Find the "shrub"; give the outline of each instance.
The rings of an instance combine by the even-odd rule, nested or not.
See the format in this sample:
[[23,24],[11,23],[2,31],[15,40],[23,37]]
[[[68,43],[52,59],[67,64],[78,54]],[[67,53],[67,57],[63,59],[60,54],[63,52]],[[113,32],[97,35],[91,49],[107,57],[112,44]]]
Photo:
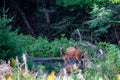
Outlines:
[[[120,61],[120,57],[118,56],[120,52],[120,49],[115,45],[108,43],[104,42],[100,42],[99,44],[98,42],[98,46],[104,49],[104,51],[105,51],[103,56],[101,57],[103,58],[95,58],[94,56],[94,59],[96,59],[94,63],[93,61],[94,65],[90,68],[87,68],[85,71],[85,76],[87,80],[88,78],[91,79],[97,79],[101,77],[101,78],[105,79],[106,75],[109,79],[116,80],[116,76],[119,72],[120,64],[119,65]],[[92,73],[92,77],[91,75]]]
[[119,54],[120,52],[120,48],[116,45],[104,42],[101,42],[98,44],[106,50],[106,59],[110,61],[114,64],[115,64],[115,65],[118,69],[120,66],[120,54]]
[[55,57],[60,56],[60,52],[59,49],[60,51],[59,47],[62,46],[63,46],[67,47],[71,45],[71,43],[72,43],[76,42],[73,40],[72,39],[70,44],[70,40],[66,39],[68,38],[63,38],[63,37],[59,40],[60,39],[56,39],[53,41],[48,41],[48,40],[41,37],[37,38],[39,39],[36,39],[34,43],[30,45],[28,45],[28,49],[27,50],[28,54],[33,55],[31,56],[42,57]]
[[0,19],[0,59],[8,60],[9,59],[12,57],[15,57],[16,55],[20,56],[22,52],[22,50],[19,46],[19,41],[17,40],[17,36],[16,32],[11,32],[11,25],[8,23],[12,22],[12,18],[8,19],[7,16],[8,15],[3,14],[2,18],[1,16]]
[[110,24],[108,23],[110,23],[111,11],[111,10],[104,8],[106,7],[100,7],[102,8],[98,7],[98,5],[94,5],[93,10],[90,12],[91,18],[92,19],[86,22],[88,25],[88,29],[89,27],[90,31],[91,29],[94,36],[99,36],[108,32],[108,28],[110,28]]

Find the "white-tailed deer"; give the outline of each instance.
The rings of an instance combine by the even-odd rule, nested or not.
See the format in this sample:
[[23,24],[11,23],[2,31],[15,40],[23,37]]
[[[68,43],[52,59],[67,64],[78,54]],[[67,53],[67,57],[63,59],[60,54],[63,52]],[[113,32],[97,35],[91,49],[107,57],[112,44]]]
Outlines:
[[62,56],[62,60],[63,58],[65,65],[67,62],[68,61],[73,58],[77,59],[77,61],[80,61],[80,57],[82,53],[82,51],[78,49],[75,48],[77,47],[70,47],[66,49],[66,52],[63,52],[63,47],[60,47],[60,52]]

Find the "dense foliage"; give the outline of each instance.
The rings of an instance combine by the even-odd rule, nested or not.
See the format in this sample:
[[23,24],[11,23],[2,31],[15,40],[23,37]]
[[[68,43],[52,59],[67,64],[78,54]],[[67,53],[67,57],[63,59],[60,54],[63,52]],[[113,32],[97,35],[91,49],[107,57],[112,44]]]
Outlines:
[[[119,31],[120,30],[119,27],[119,0],[83,0],[85,1],[79,0],[70,0],[72,1],[66,0],[52,0],[52,2],[47,0],[41,1],[38,0],[34,1],[32,0],[23,2],[25,1],[23,0],[18,0],[14,1],[5,1],[7,2],[1,1],[0,5],[1,4],[5,4],[5,6],[9,8],[9,11],[8,16],[14,17],[13,29],[20,28],[19,33],[28,34],[30,34],[36,38],[37,37],[41,36],[45,37],[49,40],[53,40],[56,38],[60,38],[60,35],[64,33],[67,38],[71,38],[72,35],[73,37],[74,31],[74,30],[79,29],[80,33],[82,34],[82,38],[93,42],[100,41],[105,41],[109,42],[116,43],[118,42],[120,38],[118,35],[120,34]],[[16,6],[11,6],[11,5],[15,5]]]
[[93,10],[90,12],[91,18],[88,22],[87,20],[87,24],[90,25],[88,27],[91,31],[92,29],[92,35],[99,36],[108,32],[108,29],[112,26],[110,24],[111,10],[107,9],[104,7],[99,8],[98,5],[94,5]]
[[0,59],[8,60],[9,59],[13,57],[20,56],[22,52],[22,50],[19,46],[19,41],[17,39],[17,33],[15,32],[11,32],[11,25],[8,23],[12,22],[12,18],[8,19],[7,16],[6,14],[5,16],[5,14],[7,10],[5,10],[3,9],[4,14],[2,14],[4,15],[0,17]]
[[[63,69],[63,63],[59,62],[46,64],[46,63],[34,63],[29,59],[25,59],[24,56],[20,64],[16,57],[16,56],[21,59],[22,57],[21,55],[24,53],[28,54],[29,57],[47,58],[56,57],[61,57],[60,52],[60,47],[64,45],[64,51],[71,46],[76,42],[79,50],[80,48],[83,52],[88,52],[87,57],[84,58],[89,61],[84,69],[77,69],[82,77],[83,80],[110,80],[116,80],[120,77],[119,73],[120,73],[120,29],[120,4],[120,0],[64,0],[25,0],[27,1],[21,0],[3,0],[0,4],[4,3],[4,8],[1,9],[0,16],[0,59],[12,62],[7,64],[3,61],[4,62],[0,61],[0,74],[3,72],[2,76],[8,80],[14,79],[23,80],[31,80],[35,79],[34,72],[36,72],[36,67],[38,72],[36,80],[42,79],[46,79],[50,80],[51,78],[56,77],[56,80],[61,76],[58,73],[61,67]],[[61,79],[68,78],[75,80],[79,79],[74,70],[70,75],[66,75],[61,77]],[[89,41],[95,43],[94,47],[86,46]],[[12,74],[8,74],[6,68],[4,72],[4,66],[7,66]],[[103,54],[100,54],[96,47],[103,50]],[[5,10],[6,5],[9,9]],[[26,70],[29,68],[33,71]],[[27,61],[28,62],[28,68],[27,66]],[[1,75],[0,76],[0,80],[1,80]],[[35,67],[35,71],[34,70]]]
[[[119,73],[120,58],[119,60],[118,58],[120,57],[119,52],[120,54],[120,48],[115,45],[108,43],[104,42],[100,42],[99,44],[98,42],[98,46],[104,49],[105,53],[104,51],[104,56],[101,58],[99,58],[93,57],[94,61],[95,60],[94,64],[90,67],[86,69],[85,76],[86,74],[86,78],[87,80],[89,76],[90,78],[88,79],[98,79],[98,77],[104,77],[105,79],[106,74],[109,78],[110,79],[116,80],[116,76],[118,75],[115,75]],[[90,77],[91,74],[95,75]]]

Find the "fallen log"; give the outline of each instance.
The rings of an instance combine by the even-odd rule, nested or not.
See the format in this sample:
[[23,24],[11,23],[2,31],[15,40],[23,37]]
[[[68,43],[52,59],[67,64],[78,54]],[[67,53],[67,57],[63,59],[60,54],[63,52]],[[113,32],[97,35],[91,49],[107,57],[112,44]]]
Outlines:
[[27,59],[31,60],[33,62],[63,62],[62,57],[58,57],[48,58],[39,58],[31,57],[27,55]]

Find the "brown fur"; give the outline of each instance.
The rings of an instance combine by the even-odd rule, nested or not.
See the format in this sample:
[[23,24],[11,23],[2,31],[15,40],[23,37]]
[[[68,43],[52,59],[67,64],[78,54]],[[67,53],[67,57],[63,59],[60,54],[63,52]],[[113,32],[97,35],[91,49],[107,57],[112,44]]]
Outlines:
[[79,61],[81,60],[79,60],[81,53],[82,55],[82,51],[77,49],[73,47],[69,47],[68,49],[67,47],[65,54],[62,49],[62,60],[63,58],[65,65],[67,62],[68,61],[73,58],[75,58]]

